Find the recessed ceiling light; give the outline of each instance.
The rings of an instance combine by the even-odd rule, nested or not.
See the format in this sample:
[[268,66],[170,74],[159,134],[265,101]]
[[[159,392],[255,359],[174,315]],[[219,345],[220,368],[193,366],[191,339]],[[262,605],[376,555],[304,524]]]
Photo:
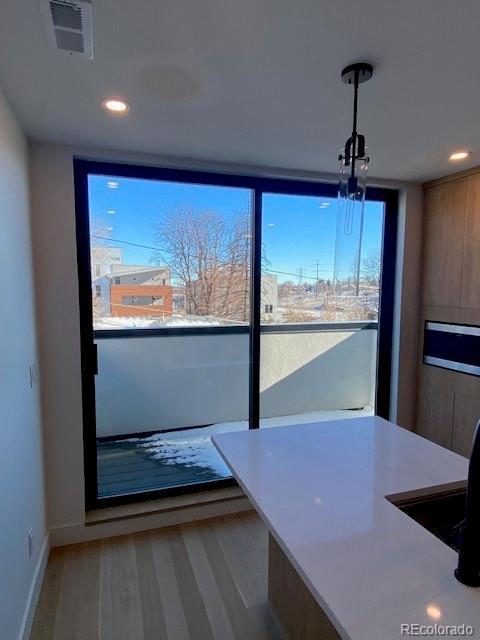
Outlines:
[[467,158],[471,155],[471,151],[462,150],[464,151],[460,151],[454,152],[449,156],[449,160],[452,161],[458,161],[463,160]]
[[116,189],[119,187],[119,183],[115,181],[107,181],[107,187],[111,189]]
[[124,114],[129,111],[130,108],[128,104],[125,100],[118,98],[109,98],[102,101],[102,106],[109,111],[118,114]]

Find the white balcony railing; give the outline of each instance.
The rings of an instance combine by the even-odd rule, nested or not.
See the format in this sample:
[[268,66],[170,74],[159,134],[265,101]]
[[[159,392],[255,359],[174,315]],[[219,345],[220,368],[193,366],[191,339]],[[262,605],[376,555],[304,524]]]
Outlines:
[[[242,420],[248,418],[248,363],[249,333],[208,333],[194,335],[158,335],[135,337],[127,334],[96,338],[99,368],[96,383],[97,436],[102,437]],[[317,411],[359,408],[374,404],[377,332],[376,323],[319,324],[297,327],[293,325],[268,326],[261,337],[261,417],[270,417]]]

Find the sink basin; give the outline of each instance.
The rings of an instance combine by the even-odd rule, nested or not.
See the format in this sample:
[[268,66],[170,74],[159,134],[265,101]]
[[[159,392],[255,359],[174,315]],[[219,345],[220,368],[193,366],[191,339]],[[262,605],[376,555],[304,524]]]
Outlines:
[[466,490],[458,490],[450,492],[395,501],[395,496],[387,497],[394,505],[453,549],[458,552],[462,533],[462,526],[465,515]]

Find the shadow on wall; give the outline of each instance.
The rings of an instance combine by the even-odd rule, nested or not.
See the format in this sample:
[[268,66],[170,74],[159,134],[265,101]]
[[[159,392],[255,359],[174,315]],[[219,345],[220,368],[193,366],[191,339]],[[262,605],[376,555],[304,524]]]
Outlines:
[[[376,331],[364,330],[349,335],[336,344],[261,391],[260,413],[262,418],[286,415],[321,410],[331,410],[361,408],[374,404],[376,359]],[[277,351],[276,358],[282,358],[282,353]]]

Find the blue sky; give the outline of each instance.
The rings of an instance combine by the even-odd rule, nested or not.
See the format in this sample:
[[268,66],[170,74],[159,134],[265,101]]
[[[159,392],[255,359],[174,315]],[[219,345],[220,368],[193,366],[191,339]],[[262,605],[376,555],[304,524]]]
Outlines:
[[[89,195],[90,219],[99,221],[102,228],[108,230],[112,246],[122,247],[124,264],[151,264],[152,249],[123,244],[119,240],[152,248],[155,230],[165,212],[186,204],[198,210],[214,210],[230,218],[250,208],[250,191],[245,189],[99,176],[90,175],[89,180]],[[274,194],[265,194],[263,204],[263,243],[270,270],[290,273],[295,275],[278,274],[279,283],[286,280],[297,281],[299,270],[303,270],[303,279],[314,281],[318,262],[319,278],[332,279],[334,258],[336,221],[336,199],[301,196],[289,196]],[[382,228],[383,204],[375,202],[366,202],[362,254],[366,255],[370,250],[380,245]]]

